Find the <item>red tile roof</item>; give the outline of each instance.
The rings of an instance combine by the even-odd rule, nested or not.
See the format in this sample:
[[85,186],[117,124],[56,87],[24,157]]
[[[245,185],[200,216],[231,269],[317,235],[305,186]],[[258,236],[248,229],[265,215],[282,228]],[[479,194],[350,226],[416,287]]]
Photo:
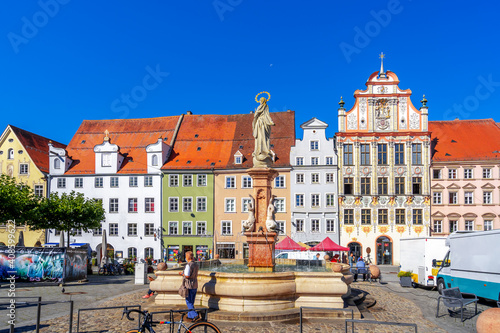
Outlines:
[[[252,154],[254,147],[254,140],[252,132],[252,122],[254,115],[250,114],[222,115],[185,115],[175,142],[173,151],[167,163],[163,166],[162,170],[177,169],[202,169],[251,168],[253,164]],[[290,166],[289,160],[290,148],[295,142],[295,112],[290,110],[285,112],[271,112],[271,117],[276,125],[271,130],[271,144],[277,157],[274,167]],[[242,164],[234,164],[234,155],[239,150],[244,156]]]
[[500,128],[493,119],[483,119],[481,120],[464,120],[442,121],[429,121],[429,131],[432,132],[431,137],[435,145],[432,161],[459,161],[500,159]]
[[50,140],[54,146],[58,148],[66,148],[66,145],[49,139],[25,130],[19,128],[11,125],[9,125],[12,130],[23,146],[33,162],[38,168],[41,172],[45,173],[49,173],[49,148],[48,144]]
[[165,143],[169,144],[172,137],[179,118],[179,116],[172,116],[170,117],[131,119],[97,120],[84,120],[68,145],[67,149],[68,155],[74,160],[66,174],[91,174],[95,173],[95,159],[94,146],[102,143],[105,136],[104,131],[109,130],[110,143],[119,145],[119,152],[126,157],[118,173],[147,173],[147,156],[145,148],[148,145],[156,142],[160,136],[166,140]]

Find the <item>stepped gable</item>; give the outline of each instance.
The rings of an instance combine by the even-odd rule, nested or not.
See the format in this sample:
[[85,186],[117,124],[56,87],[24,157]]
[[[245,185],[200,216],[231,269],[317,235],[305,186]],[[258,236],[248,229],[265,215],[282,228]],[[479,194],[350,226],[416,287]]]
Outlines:
[[9,125],[12,130],[23,146],[33,162],[38,168],[41,172],[45,173],[49,173],[49,148],[48,143],[52,142],[53,146],[59,148],[66,148],[66,145],[49,139],[45,137],[38,135],[11,125]]
[[[173,151],[168,161],[162,168],[163,170],[174,169],[227,169],[238,168],[247,169],[253,167],[252,156],[254,145],[254,139],[252,131],[252,123],[254,114],[221,115],[185,115],[176,138]],[[272,112],[271,116],[276,125],[271,130],[271,144],[277,157],[274,167],[289,166],[290,147],[295,143],[295,114],[293,110],[284,112]],[[243,164],[234,164],[234,154],[239,151],[244,155]]]
[[94,146],[103,143],[104,134],[106,130],[109,131],[110,142],[119,146],[119,153],[126,157],[117,174],[138,173],[147,173],[147,159],[146,146],[153,143],[157,142],[159,137],[163,138],[165,143],[170,144],[179,116],[172,116],[168,117],[134,119],[92,120],[84,120],[68,145],[67,150],[68,156],[74,160],[66,174],[95,174],[95,159]]
[[431,137],[434,145],[433,157],[433,161],[456,161],[500,159],[500,128],[493,119],[483,119],[479,120],[464,120],[442,121],[429,121],[429,129],[432,133]]

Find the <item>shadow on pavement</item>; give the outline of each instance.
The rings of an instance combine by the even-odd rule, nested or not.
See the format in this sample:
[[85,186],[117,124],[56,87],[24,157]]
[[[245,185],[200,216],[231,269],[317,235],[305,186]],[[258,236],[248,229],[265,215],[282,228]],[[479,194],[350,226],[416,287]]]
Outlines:
[[[35,331],[36,327],[36,325],[27,325],[25,326],[17,326],[15,327],[15,331],[16,333],[29,332]],[[0,329],[0,333],[9,333],[10,331],[10,329],[2,329],[1,331]],[[40,325],[40,329],[48,327],[50,325]]]

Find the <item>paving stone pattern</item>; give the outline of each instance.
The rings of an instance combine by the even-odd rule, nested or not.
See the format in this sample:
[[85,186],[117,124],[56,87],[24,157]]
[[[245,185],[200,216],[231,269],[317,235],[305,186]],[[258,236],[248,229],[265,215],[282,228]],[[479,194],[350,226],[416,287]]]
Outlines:
[[[418,324],[418,332],[475,332],[475,323],[478,318],[469,311],[465,317],[469,318],[463,323],[455,316],[450,316],[444,307],[441,311],[441,316],[435,319],[435,313],[438,295],[436,291],[420,288],[401,288],[396,277],[386,274],[382,283],[374,282],[354,282],[351,288],[360,290],[368,294],[367,299],[360,307],[364,320],[414,323]],[[81,308],[132,305],[139,304],[144,307],[154,305],[154,299],[142,299],[148,286],[134,284],[133,276],[108,277],[98,276],[91,276],[88,284],[72,284],[65,286],[65,295],[61,291],[61,287],[24,284],[18,286],[17,296],[42,296],[44,300],[62,300],[73,299],[75,303],[73,326],[73,332],[76,332],[77,309]],[[123,332],[129,329],[137,328],[137,320],[132,322],[125,319],[121,320],[122,309],[93,311],[81,315],[80,332]],[[299,332],[300,328],[297,320],[292,321],[268,322],[253,323],[213,321],[223,332],[254,332],[259,333],[270,332]],[[42,333],[68,333],[68,306],[45,305],[42,312]],[[316,319],[304,321],[303,332],[343,332],[345,327],[344,320],[327,320]],[[36,307],[17,308],[17,324],[15,332],[35,332],[35,323]],[[355,332],[413,332],[413,328],[408,328],[367,324],[355,324]],[[477,310],[482,311],[494,305],[493,303],[481,303]],[[1,321],[0,333],[8,332],[5,319]],[[154,328],[158,332],[169,332],[168,326]],[[0,311],[0,316],[6,318],[6,311]]]

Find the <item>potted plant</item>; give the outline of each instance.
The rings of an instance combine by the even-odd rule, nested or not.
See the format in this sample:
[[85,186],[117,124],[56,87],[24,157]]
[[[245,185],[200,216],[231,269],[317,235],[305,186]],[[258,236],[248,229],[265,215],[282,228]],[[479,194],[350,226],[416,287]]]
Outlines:
[[412,285],[412,271],[400,271],[397,276],[400,278],[400,285],[403,287],[411,287]]

